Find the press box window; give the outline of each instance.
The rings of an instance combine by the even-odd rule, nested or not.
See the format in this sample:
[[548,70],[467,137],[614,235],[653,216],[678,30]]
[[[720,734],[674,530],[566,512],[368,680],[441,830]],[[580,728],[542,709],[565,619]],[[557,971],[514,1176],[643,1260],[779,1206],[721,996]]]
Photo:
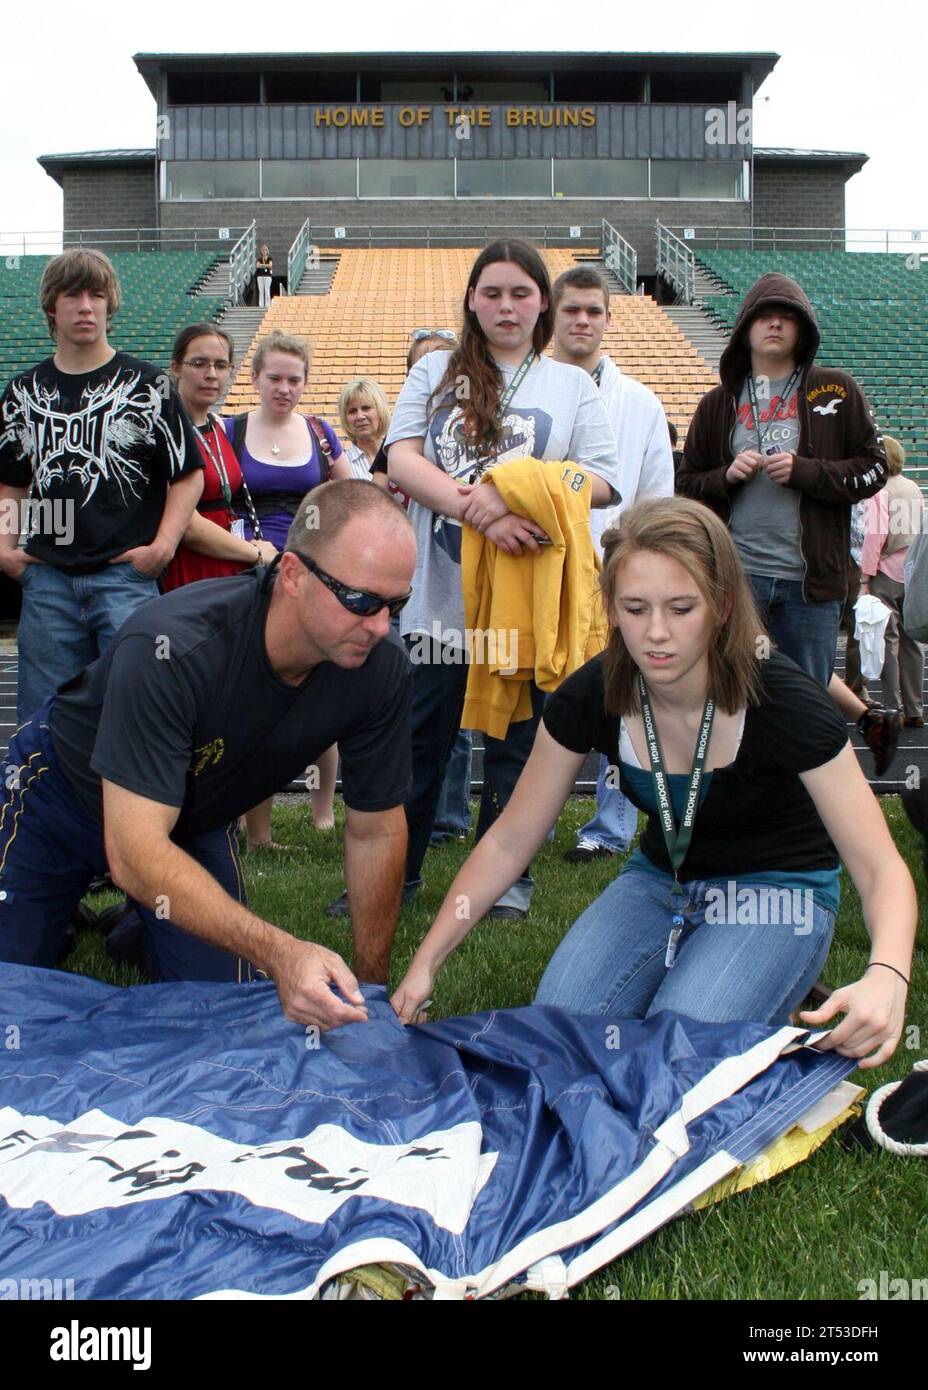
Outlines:
[[550,160],[462,160],[457,160],[457,196],[462,197],[551,197],[551,179]]
[[450,160],[383,159],[379,160],[361,160],[359,166],[359,196],[366,198],[452,197],[454,193],[454,162]]
[[259,160],[249,161],[168,161],[167,166],[167,184],[166,199],[172,201],[218,199],[259,198]]
[[357,197],[357,162],[353,159],[330,159],[301,161],[281,160],[266,160],[262,162],[262,198],[296,198]]
[[648,160],[577,159],[571,160],[555,159],[554,164],[554,196],[572,197],[648,197]]
[[714,160],[697,161],[652,159],[651,164],[651,196],[702,199],[741,199],[747,195],[743,190],[743,172],[742,161]]

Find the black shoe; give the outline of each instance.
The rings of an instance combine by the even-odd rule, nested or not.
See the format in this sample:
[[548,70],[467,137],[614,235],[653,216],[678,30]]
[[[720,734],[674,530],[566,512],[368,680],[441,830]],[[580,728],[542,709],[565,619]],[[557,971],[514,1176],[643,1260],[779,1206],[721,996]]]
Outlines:
[[485,915],[485,920],[504,921],[518,921],[523,919],[527,914],[527,909],[521,909],[516,907],[496,904]]
[[114,905],[100,918],[108,917],[109,922],[105,943],[107,954],[115,963],[131,965],[138,969],[146,980],[155,981],[158,975],[148,951],[147,936],[144,922],[134,907],[127,903]]
[[866,710],[857,722],[857,727],[874,756],[874,768],[877,778],[882,777],[895,755],[902,726],[902,718],[897,711],[885,710],[877,705]]
[[71,918],[71,926],[77,931],[89,930],[100,931],[99,916],[81,901],[73,912]]
[[60,951],[55,963],[56,968],[60,966],[65,962],[77,945],[77,932],[73,925],[69,925],[65,932]]
[[[327,905],[324,909],[324,915],[332,918],[350,916],[347,889],[338,898]],[[404,886],[401,905],[406,906],[413,902],[418,891],[419,884],[408,884]]]
[[613,857],[614,851],[599,845],[595,845],[590,842],[581,841],[575,848],[564,853],[562,857],[567,863],[585,863],[601,859]]
[[89,893],[96,893],[106,891],[113,891],[117,889],[108,872],[93,879],[89,885],[87,891]]

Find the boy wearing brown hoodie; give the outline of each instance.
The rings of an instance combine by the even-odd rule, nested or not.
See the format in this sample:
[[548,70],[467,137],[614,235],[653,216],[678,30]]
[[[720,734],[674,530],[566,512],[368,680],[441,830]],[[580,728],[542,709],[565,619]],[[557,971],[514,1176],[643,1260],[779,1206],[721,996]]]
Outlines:
[[676,491],[705,503],[728,523],[753,589],[762,618],[780,650],[826,687],[834,669],[838,628],[848,584],[850,506],[880,491],[888,477],[881,435],[868,401],[850,374],[813,365],[821,339],[812,306],[800,285],[782,273],[762,275],[747,294],[720,364],[720,383],[700,401],[687,435],[683,459],[676,476]]

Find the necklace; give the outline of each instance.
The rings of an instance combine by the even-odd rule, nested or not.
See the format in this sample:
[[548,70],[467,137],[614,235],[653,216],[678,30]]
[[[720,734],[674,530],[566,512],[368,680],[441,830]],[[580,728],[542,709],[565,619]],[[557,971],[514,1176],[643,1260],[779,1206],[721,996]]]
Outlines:
[[272,444],[271,449],[272,454],[276,457],[280,454],[280,445],[276,442]]

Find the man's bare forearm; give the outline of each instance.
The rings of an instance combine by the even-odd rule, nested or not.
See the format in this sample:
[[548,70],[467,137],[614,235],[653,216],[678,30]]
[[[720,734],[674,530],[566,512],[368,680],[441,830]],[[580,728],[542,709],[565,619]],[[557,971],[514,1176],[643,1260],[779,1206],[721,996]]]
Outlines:
[[280,959],[293,939],[285,932],[262,919],[231,897],[212,875],[176,844],[169,840],[147,848],[132,863],[124,859],[111,863],[111,873],[118,886],[158,915],[190,933],[246,959],[275,978]]
[[375,836],[353,837],[350,828],[346,829],[345,842],[346,885],[351,913],[353,937],[353,965],[355,973],[362,982],[387,984],[389,977],[391,949],[401,902],[405,873],[407,838],[405,815],[400,807],[400,818],[394,828]]

